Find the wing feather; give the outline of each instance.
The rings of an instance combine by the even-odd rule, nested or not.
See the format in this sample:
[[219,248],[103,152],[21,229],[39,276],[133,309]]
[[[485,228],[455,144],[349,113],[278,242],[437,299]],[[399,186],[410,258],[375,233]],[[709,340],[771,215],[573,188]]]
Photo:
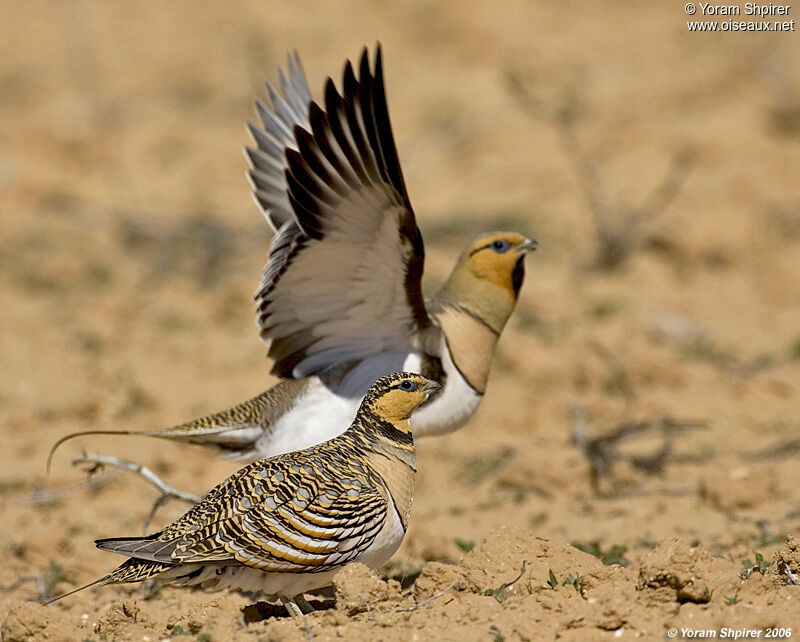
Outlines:
[[256,111],[261,121],[263,129],[251,123],[246,124],[257,148],[247,148],[246,153],[251,165],[248,176],[253,187],[253,195],[275,233],[284,224],[294,219],[288,197],[285,175],[285,149],[297,149],[294,132],[296,127],[309,128],[308,106],[312,99],[299,56],[294,52],[288,56],[287,65],[289,71],[288,78],[279,70],[279,82],[283,96],[268,82],[267,90],[272,106],[272,110],[260,100],[256,100]]
[[[260,203],[270,200],[277,212],[288,202],[292,217],[283,222],[272,244],[260,286],[255,296],[260,335],[270,345],[269,354],[274,360],[273,374],[284,377],[303,377],[390,350],[420,349],[420,332],[431,326],[421,294],[424,249],[399,164],[385,99],[381,52],[378,47],[373,73],[366,48],[358,66],[358,78],[350,61],[345,65],[341,95],[330,78],[324,87],[324,108],[311,100],[303,75],[294,68],[300,61],[290,58],[288,82],[281,76],[282,98],[273,87],[269,89],[273,113],[265,113],[265,105],[256,105],[265,129],[250,128],[258,149],[248,151],[255,196]],[[283,177],[276,177],[275,161],[283,168]],[[294,117],[295,121],[290,134],[285,129]],[[284,145],[276,152],[276,142]]]
[[284,456],[252,463],[209,492],[205,499],[160,533],[144,538],[114,538],[95,542],[99,548],[149,562],[175,564],[239,563],[266,571],[311,572],[326,570],[354,559],[368,549],[384,525],[389,506],[387,497],[365,478],[355,479],[346,459],[330,451],[301,457]]

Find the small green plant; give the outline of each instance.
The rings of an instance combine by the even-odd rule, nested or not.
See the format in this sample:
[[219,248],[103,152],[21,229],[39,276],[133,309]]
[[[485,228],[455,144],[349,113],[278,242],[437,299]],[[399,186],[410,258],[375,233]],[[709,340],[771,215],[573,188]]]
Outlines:
[[589,308],[588,312],[590,316],[597,319],[601,319],[609,317],[617,313],[621,309],[621,305],[617,302],[608,300],[602,300],[594,302]]
[[174,625],[168,634],[173,637],[180,636],[187,636],[192,635],[190,631],[184,630],[182,626],[178,625]]
[[480,594],[493,597],[500,603],[506,601],[507,597],[507,588],[508,588],[522,578],[525,572],[526,564],[524,561],[517,576],[512,581],[502,583],[498,588],[486,589]]
[[535,529],[543,525],[547,521],[548,515],[546,512],[540,512],[530,516],[528,519],[528,523],[531,529]]
[[489,630],[492,635],[493,633],[493,638],[494,642],[504,642],[506,638],[505,637],[496,626],[492,625]]
[[62,582],[66,581],[67,577],[62,566],[53,560],[50,560],[42,578],[44,593],[47,596],[52,596],[57,585]]
[[606,565],[614,565],[627,566],[630,562],[624,557],[628,547],[621,545],[613,545],[607,550],[602,550],[599,540],[595,540],[589,543],[572,542],[572,546],[584,552],[592,555],[598,558]]
[[795,340],[795,341],[790,348],[790,355],[793,360],[800,360],[800,337]]
[[750,537],[755,541],[757,546],[763,547],[781,543],[786,540],[787,535],[783,533],[772,534],[766,530],[761,530],[757,535],[755,534]]
[[555,590],[558,586],[558,581],[555,575],[552,570],[549,570],[548,584],[551,588]]
[[514,628],[512,632],[516,634],[519,638],[521,642],[531,642],[531,639],[520,632],[518,629]]
[[731,365],[737,362],[736,356],[729,352],[720,348],[709,339],[701,336],[687,342],[682,345],[682,351],[685,356],[695,360],[707,362],[717,367],[724,369],[731,367]]
[[763,575],[770,566],[771,562],[765,560],[761,553],[756,552],[754,557],[756,562],[751,561],[749,558],[742,561],[743,568],[740,572],[740,578],[747,580],[755,571]]
[[579,594],[582,590],[582,576],[579,575],[573,576],[570,572],[561,585],[567,586],[568,585],[572,585]]
[[497,588],[485,589],[482,594],[486,596],[491,596],[495,598],[499,603],[503,603],[507,598],[506,585],[502,584],[501,586]]
[[729,596],[725,598],[725,602],[727,606],[732,606],[736,604],[740,601],[738,597],[738,589],[735,594],[733,596]]
[[455,544],[457,545],[459,549],[466,553],[470,552],[475,546],[475,542],[471,540],[462,539],[457,537],[454,540]]
[[705,586],[703,592],[701,596],[701,600],[702,602],[707,603],[711,601],[713,593],[713,590],[710,590],[708,586]]
[[399,581],[405,587],[413,583],[422,572],[423,567],[411,564],[407,564],[397,560],[392,560],[381,566],[381,574],[384,580],[393,579]]

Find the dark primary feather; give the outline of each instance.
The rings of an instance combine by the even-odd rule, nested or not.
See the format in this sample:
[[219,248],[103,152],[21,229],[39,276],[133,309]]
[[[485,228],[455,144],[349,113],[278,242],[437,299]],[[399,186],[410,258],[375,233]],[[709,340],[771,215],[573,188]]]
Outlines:
[[[259,291],[255,295],[258,322],[263,340],[270,343],[269,355],[275,362],[272,373],[284,377],[317,374],[333,367],[389,351],[419,347],[417,333],[431,325],[420,291],[425,249],[409,201],[392,134],[384,90],[381,52],[378,48],[373,73],[366,49],[360,59],[358,79],[349,61],[344,70],[342,95],[329,78],[324,91],[324,108],[309,100],[306,109],[307,123],[296,123],[293,138],[280,151],[261,143],[265,132],[253,133],[264,158],[255,157],[270,173],[272,165],[283,164],[285,182],[261,182],[262,195],[269,193],[275,205],[289,201],[293,220],[284,222],[273,241]],[[265,126],[276,132],[268,142],[290,139],[280,128],[287,103],[272,97],[276,114],[261,114]]]

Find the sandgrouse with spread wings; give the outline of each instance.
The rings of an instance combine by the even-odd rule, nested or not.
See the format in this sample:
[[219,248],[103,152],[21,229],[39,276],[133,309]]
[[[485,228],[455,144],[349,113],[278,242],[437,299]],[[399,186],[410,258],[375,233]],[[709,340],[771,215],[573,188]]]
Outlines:
[[446,282],[425,302],[421,289],[424,255],[423,244],[406,189],[391,130],[384,89],[381,52],[378,47],[373,70],[366,49],[358,66],[358,78],[349,60],[345,65],[341,95],[329,77],[321,104],[313,101],[298,56],[288,56],[288,78],[280,72],[280,92],[268,84],[272,109],[258,100],[256,107],[263,126],[248,125],[256,146],[247,149],[255,198],[275,232],[259,289],[256,293],[257,322],[274,364],[272,372],[282,379],[275,387],[233,408],[167,429],[134,433],[215,447],[235,457],[250,459],[296,450],[339,435],[349,425],[368,386],[378,377],[397,370],[415,371],[444,383],[413,418],[416,437],[450,432],[462,426],[477,409],[485,390],[496,343],[515,306],[523,280],[525,255],[536,248],[536,242],[515,232],[492,232],[478,237],[464,248]]
[[89,585],[135,582],[152,578],[167,583],[216,590],[230,588],[278,596],[292,616],[309,607],[301,593],[329,585],[334,574],[348,562],[357,561],[378,568],[394,554],[404,537],[410,515],[416,472],[415,448],[408,420],[413,410],[441,386],[418,374],[399,372],[383,377],[370,388],[349,428],[342,435],[311,448],[252,462],[211,490],[201,502],[163,530],[147,537],[112,538],[95,541],[100,549],[129,556],[128,560],[106,576]]

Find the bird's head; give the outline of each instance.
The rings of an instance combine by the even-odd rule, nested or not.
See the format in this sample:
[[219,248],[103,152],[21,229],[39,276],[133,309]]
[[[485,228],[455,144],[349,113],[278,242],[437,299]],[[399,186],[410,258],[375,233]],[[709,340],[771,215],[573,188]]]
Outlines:
[[391,423],[406,422],[413,411],[441,386],[438,383],[420,375],[406,372],[397,372],[381,378],[372,385],[364,398],[363,407],[382,419]]
[[505,290],[516,299],[524,277],[524,256],[537,248],[537,242],[516,232],[492,232],[478,237],[466,247],[459,261],[463,261],[471,276]]
[[450,276],[441,291],[443,302],[455,304],[478,316],[499,333],[513,310],[524,278],[524,260],[526,255],[536,249],[538,242],[515,232],[491,232],[479,236],[466,246],[462,252]]

